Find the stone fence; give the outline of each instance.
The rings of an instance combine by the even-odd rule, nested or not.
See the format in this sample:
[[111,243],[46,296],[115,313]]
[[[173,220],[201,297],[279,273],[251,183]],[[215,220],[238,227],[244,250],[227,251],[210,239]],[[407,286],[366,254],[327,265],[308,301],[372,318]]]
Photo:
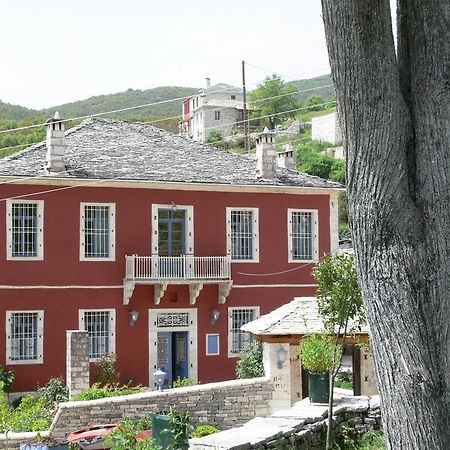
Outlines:
[[253,378],[255,379],[237,380],[173,389],[161,392],[157,391],[150,391],[126,396],[87,401],[71,401],[60,404],[50,429],[51,436],[57,439],[64,438],[67,433],[74,431],[87,424],[112,423],[118,422],[124,414],[132,419],[148,418],[154,413],[172,408],[176,410],[189,412],[191,424],[196,425],[203,423],[218,426],[222,429],[226,429],[240,425],[257,416],[265,416],[267,412],[267,404],[272,398],[273,387],[267,378]]
[[[288,409],[279,411],[267,418],[258,417],[251,420],[241,427],[231,429],[210,435],[202,438],[190,439],[190,450],[263,450],[270,449],[285,450],[294,448],[298,450],[324,450],[327,428],[327,405],[310,404],[309,399],[304,399]],[[350,429],[359,436],[365,432],[381,428],[381,417],[379,396],[368,397],[364,396],[357,397],[343,397],[336,400],[333,415],[333,427],[335,435],[339,436],[346,427]]]

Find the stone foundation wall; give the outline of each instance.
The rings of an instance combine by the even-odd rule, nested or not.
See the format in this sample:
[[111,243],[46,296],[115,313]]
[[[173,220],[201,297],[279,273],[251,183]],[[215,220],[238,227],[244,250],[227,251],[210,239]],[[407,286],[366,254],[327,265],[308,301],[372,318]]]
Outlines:
[[272,399],[273,387],[267,378],[256,378],[245,380],[236,380],[169,390],[161,392],[152,391],[120,397],[108,398],[90,401],[68,402],[60,404],[50,430],[52,437],[59,438],[88,424],[115,423],[125,414],[132,419],[149,418],[153,413],[172,408],[176,410],[189,412],[190,420],[193,425],[204,423],[213,425],[222,429],[226,429],[238,426],[257,416],[265,416],[267,412],[267,403]]

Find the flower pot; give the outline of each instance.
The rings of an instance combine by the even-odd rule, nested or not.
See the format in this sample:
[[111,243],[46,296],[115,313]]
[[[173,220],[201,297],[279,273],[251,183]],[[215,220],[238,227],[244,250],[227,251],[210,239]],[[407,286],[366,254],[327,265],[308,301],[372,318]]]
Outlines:
[[308,386],[310,402],[319,403],[329,403],[329,382],[330,384],[329,372],[321,373],[315,373],[309,372],[308,377]]

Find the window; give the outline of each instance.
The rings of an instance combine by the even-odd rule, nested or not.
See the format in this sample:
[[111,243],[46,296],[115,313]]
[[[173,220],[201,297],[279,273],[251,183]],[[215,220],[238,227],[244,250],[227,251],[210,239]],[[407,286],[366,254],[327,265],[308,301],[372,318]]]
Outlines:
[[215,110],[214,113],[214,118],[216,121],[220,120],[221,117],[220,110]]
[[219,334],[206,334],[206,355],[219,355],[220,353],[219,338]]
[[7,242],[7,259],[38,260],[43,260],[43,209],[44,203],[42,200],[38,201],[32,201],[16,200],[12,199],[7,201],[7,227],[8,231]]
[[25,363],[30,364],[43,362],[43,311],[7,311],[6,315],[7,323],[7,349],[6,354],[7,364],[21,364]]
[[115,205],[102,203],[81,203],[80,208],[80,260],[87,260],[94,261],[109,260],[113,261],[115,258]]
[[228,308],[229,315],[228,326],[229,330],[228,337],[229,340],[228,345],[228,357],[236,357],[239,353],[251,339],[250,335],[244,332],[240,329],[243,325],[258,318],[259,316],[259,307],[242,307],[238,308]]
[[313,261],[318,259],[318,222],[317,218],[318,214],[317,210],[306,210],[288,209],[288,238],[289,262],[306,261]]
[[88,331],[90,343],[89,357],[92,359],[97,359],[106,354],[115,353],[115,309],[107,309],[105,310],[79,310],[79,328],[82,330]]
[[233,261],[238,261],[259,262],[259,243],[258,218],[259,214],[257,208],[243,208],[237,209],[231,208],[227,208],[227,250]]
[[235,100],[236,99],[236,95],[230,95],[231,100]]

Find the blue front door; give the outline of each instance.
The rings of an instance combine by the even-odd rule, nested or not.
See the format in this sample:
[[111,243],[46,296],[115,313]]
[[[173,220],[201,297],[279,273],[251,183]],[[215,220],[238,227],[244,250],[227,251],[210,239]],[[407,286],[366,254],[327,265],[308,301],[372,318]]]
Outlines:
[[157,367],[167,374],[165,379],[164,388],[169,388],[172,386],[172,382],[178,378],[188,378],[188,332],[157,332]]

